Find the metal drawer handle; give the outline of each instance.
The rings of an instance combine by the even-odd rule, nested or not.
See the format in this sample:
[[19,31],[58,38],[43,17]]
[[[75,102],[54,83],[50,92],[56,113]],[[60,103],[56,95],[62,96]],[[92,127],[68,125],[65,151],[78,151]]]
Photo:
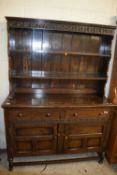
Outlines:
[[78,113],[74,113],[73,116],[76,117],[78,116]]
[[68,138],[68,136],[65,136],[65,140],[69,139]]
[[57,139],[57,135],[56,136],[55,134],[54,139]]
[[110,112],[108,111],[104,111],[104,114],[108,114]]
[[100,112],[99,115],[102,115],[110,113],[107,111],[102,111],[104,112]]
[[47,113],[46,116],[48,117],[52,114],[49,113]]

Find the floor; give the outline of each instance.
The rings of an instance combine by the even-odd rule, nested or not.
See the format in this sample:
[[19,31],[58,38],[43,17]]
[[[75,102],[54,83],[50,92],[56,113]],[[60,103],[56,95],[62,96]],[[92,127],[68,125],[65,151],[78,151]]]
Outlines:
[[117,175],[117,164],[115,165],[109,165],[107,161],[105,159],[103,164],[100,164],[96,161],[87,161],[71,163],[55,164],[47,165],[42,165],[26,166],[14,167],[13,171],[11,172],[8,171],[8,166],[6,154],[5,153],[1,155],[1,159],[2,159],[0,163],[0,175],[36,175],[40,175],[38,174],[45,175]]

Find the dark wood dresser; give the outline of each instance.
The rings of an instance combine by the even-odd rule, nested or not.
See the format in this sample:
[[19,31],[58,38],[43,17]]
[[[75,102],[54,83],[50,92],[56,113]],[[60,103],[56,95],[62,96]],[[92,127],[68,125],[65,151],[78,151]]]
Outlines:
[[[9,169],[11,170],[14,165],[35,163],[43,163],[43,161],[26,162],[15,161],[17,157],[34,157],[48,155],[73,154],[84,153],[96,153],[96,155],[79,158],[82,160],[97,159],[102,162],[107,146],[108,140],[110,133],[111,124],[115,116],[116,105],[113,105],[110,100],[104,97],[105,91],[105,86],[107,82],[107,75],[111,54],[111,50],[112,42],[115,30],[115,27],[111,26],[91,24],[66,22],[62,21],[41,20],[35,19],[7,17],[8,35],[9,74],[9,85],[10,83],[9,95],[3,104],[6,129],[7,149],[8,153]],[[66,161],[66,159],[54,160],[46,160],[46,163],[62,161]],[[77,156],[71,160],[78,160],[79,160]],[[72,159],[67,157],[67,162]]]

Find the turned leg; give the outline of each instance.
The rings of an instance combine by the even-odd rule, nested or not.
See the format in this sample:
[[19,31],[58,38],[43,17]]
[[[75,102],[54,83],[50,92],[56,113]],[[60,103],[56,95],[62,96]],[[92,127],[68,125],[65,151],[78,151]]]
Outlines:
[[8,161],[9,163],[9,171],[12,171],[13,169],[13,159],[11,157]]
[[99,164],[103,163],[104,159],[104,153],[102,152],[98,152],[98,154],[99,158],[98,163],[101,163]]

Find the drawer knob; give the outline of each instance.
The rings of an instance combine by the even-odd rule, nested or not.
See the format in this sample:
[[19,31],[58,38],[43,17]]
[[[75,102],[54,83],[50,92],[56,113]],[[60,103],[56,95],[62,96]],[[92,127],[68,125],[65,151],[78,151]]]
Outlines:
[[108,111],[104,111],[104,114],[108,114],[109,112]]
[[78,116],[78,113],[74,113],[73,116],[76,117]]
[[46,116],[48,117],[52,114],[49,113],[47,113]]
[[107,111],[102,111],[104,112],[100,112],[99,115],[102,115],[110,113]]
[[19,113],[18,116],[21,117],[24,115],[21,113]]
[[65,136],[66,141],[68,138],[68,136]]
[[57,138],[56,134],[54,137],[55,141]]

